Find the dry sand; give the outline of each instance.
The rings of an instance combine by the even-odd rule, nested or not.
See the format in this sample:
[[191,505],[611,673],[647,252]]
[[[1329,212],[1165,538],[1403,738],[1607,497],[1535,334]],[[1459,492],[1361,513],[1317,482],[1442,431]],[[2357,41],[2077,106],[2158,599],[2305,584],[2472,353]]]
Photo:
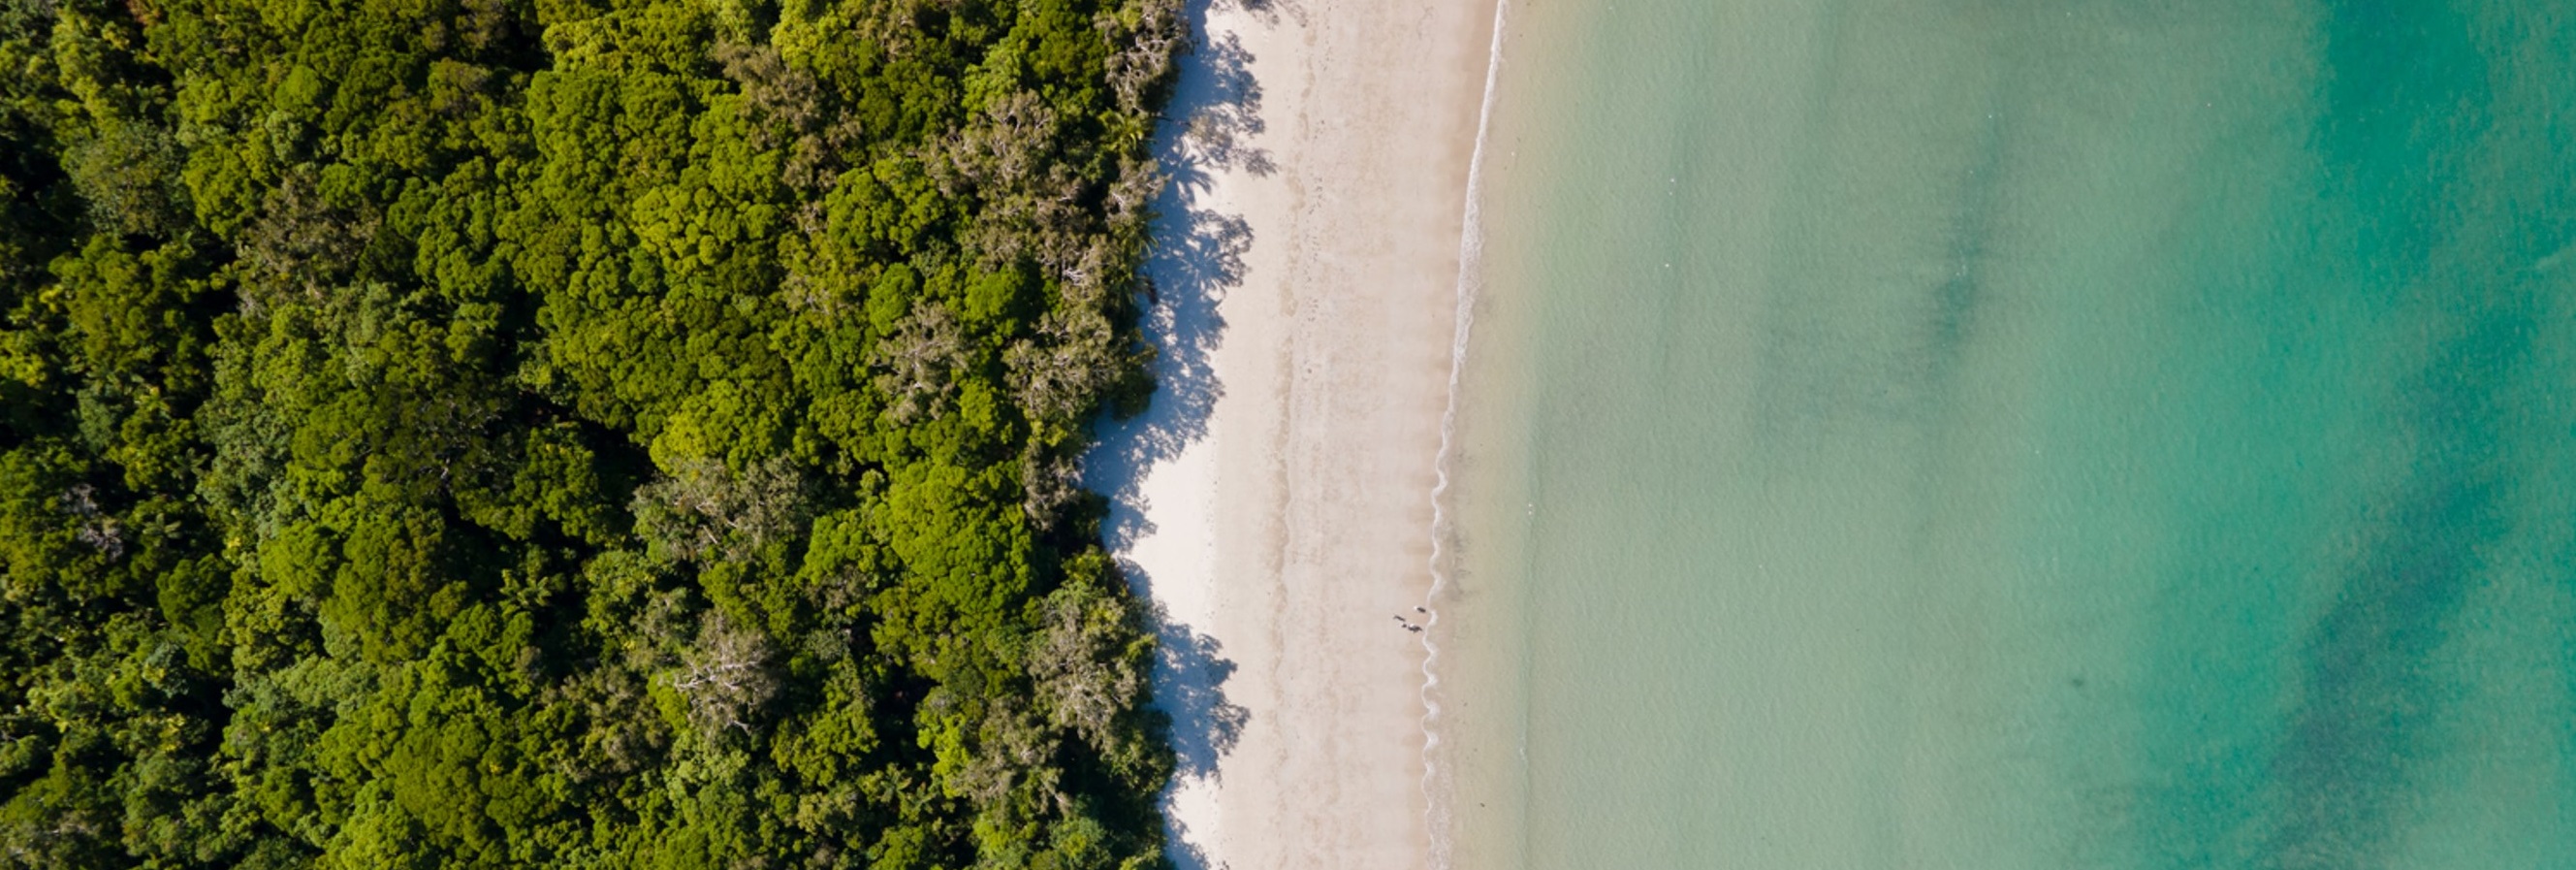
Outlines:
[[1151,269],[1161,293],[1147,324],[1164,351],[1157,368],[1165,388],[1147,415],[1111,429],[1089,468],[1092,485],[1114,495],[1110,539],[1136,582],[1163,610],[1158,702],[1173,715],[1184,772],[1169,801],[1180,865],[1185,868],[1416,868],[1432,861],[1424,771],[1423,639],[1394,618],[1420,623],[1430,588],[1432,486],[1451,369],[1463,206],[1488,60],[1492,0],[1200,0],[1191,6],[1201,45],[1186,62],[1162,160],[1177,182],[1162,204],[1161,251]]

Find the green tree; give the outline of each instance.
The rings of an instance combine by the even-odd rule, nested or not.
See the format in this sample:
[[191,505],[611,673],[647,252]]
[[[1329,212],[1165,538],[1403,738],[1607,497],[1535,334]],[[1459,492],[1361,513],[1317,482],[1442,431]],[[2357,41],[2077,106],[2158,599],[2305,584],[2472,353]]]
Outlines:
[[0,10],[0,547],[0,867],[1146,867],[1162,862],[1154,799],[1172,767],[1144,705],[1151,636],[1097,541],[1097,511],[1071,473],[1090,419],[1145,384],[1133,308],[1153,173],[1142,149],[1182,31],[1171,0],[57,0]]

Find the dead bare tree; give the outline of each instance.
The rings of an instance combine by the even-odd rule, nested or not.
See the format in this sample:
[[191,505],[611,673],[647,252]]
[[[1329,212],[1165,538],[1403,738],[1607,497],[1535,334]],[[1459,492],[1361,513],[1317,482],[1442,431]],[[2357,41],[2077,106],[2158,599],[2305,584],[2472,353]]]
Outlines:
[[114,516],[107,515],[96,502],[94,488],[89,484],[80,482],[61,494],[60,500],[65,509],[81,521],[75,535],[76,539],[94,549],[111,561],[121,558],[126,548],[122,526]]
[[949,783],[954,792],[988,810],[1000,807],[1015,791],[1040,796],[1053,796],[1059,804],[1064,800],[1058,789],[1062,772],[1046,763],[1058,745],[1041,722],[1011,696],[1001,696],[986,700],[982,718],[971,734],[966,761],[951,773]]
[[664,478],[637,488],[633,504],[640,532],[651,542],[670,548],[680,559],[719,560],[746,558],[771,542],[801,534],[809,513],[804,477],[792,458],[779,455],[757,463],[737,474],[721,460],[706,458],[683,460]]
[[1126,47],[1107,60],[1107,76],[1122,112],[1133,114],[1145,114],[1147,100],[1155,86],[1163,82],[1172,70],[1174,57],[1186,47],[1187,31],[1180,19],[1181,0],[1146,0],[1140,7],[1132,29],[1120,24],[1116,18],[1104,15],[1098,26],[1110,32],[1112,44],[1122,44]]
[[1030,653],[1028,666],[1038,697],[1052,724],[1075,731],[1095,746],[1106,749],[1115,736],[1112,726],[1117,717],[1138,703],[1143,688],[1141,632],[1136,629],[1123,602],[1087,585],[1077,584],[1060,589],[1044,600],[1044,625]]
[[754,729],[746,717],[769,700],[776,690],[776,677],[767,669],[772,652],[767,638],[756,629],[736,623],[718,609],[711,609],[703,616],[695,640],[681,652],[679,669],[668,676],[669,685],[687,700],[691,721],[708,733],[734,728],[750,735]]
[[906,423],[936,416],[945,411],[954,385],[954,372],[966,363],[963,329],[946,306],[935,302],[918,305],[905,317],[894,334],[874,345],[875,366],[879,372],[874,385],[895,399],[890,412],[896,421]]

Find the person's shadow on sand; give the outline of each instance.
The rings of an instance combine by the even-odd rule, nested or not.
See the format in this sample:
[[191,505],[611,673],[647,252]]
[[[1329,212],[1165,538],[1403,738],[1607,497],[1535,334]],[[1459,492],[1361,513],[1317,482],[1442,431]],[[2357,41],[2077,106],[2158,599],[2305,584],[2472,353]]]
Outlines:
[[[1144,268],[1150,295],[1140,326],[1158,352],[1152,368],[1158,387],[1147,410],[1128,420],[1105,420],[1098,426],[1099,443],[1085,461],[1086,484],[1111,499],[1103,534],[1111,551],[1122,553],[1154,531],[1140,485],[1151,469],[1207,437],[1210,417],[1224,389],[1211,364],[1226,327],[1216,305],[1240,283],[1253,234],[1241,216],[1219,212],[1206,203],[1216,172],[1239,171],[1263,177],[1275,170],[1267,152],[1250,144],[1263,130],[1260,87],[1249,72],[1250,55],[1234,37],[1205,38],[1211,5],[1243,9],[1264,25],[1275,25],[1281,13],[1295,14],[1289,0],[1189,0],[1185,14],[1192,36],[1192,51],[1178,60],[1176,85],[1156,137],[1156,160],[1170,180],[1156,202],[1152,246]],[[1151,612],[1160,650],[1153,677],[1154,706],[1167,716],[1179,770],[1173,786],[1219,777],[1221,758],[1233,751],[1249,712],[1227,700],[1222,688],[1235,669],[1217,640],[1173,619],[1158,603]],[[1167,855],[1179,870],[1208,870],[1211,862],[1177,819],[1171,825]],[[1154,577],[1123,557],[1120,565],[1133,589],[1152,600]]]

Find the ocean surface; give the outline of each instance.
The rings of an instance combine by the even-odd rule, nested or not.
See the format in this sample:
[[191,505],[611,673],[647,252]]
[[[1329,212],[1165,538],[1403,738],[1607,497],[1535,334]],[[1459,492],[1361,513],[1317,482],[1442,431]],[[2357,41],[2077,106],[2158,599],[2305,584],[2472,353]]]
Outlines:
[[1980,868],[2576,868],[2576,1],[1511,0],[1480,173],[1481,246],[1444,503],[1435,796],[1454,868]]

